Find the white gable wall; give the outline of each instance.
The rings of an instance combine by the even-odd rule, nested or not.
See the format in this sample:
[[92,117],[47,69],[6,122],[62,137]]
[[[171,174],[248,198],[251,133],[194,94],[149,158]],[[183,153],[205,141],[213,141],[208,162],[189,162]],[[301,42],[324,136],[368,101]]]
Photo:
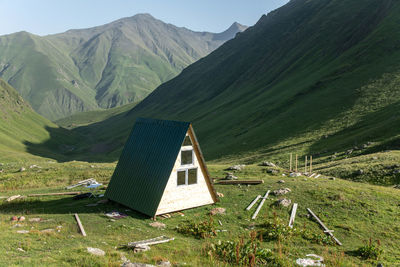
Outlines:
[[[156,215],[182,210],[214,203],[214,202],[206,182],[204,173],[202,171],[195,153],[193,153],[193,162],[194,164],[189,167],[183,166],[181,164],[181,152],[179,153],[170,176],[157,210]],[[177,186],[177,171],[187,168],[194,168],[197,167],[197,184]],[[186,146],[181,148],[181,151],[183,150],[192,148],[192,146]]]

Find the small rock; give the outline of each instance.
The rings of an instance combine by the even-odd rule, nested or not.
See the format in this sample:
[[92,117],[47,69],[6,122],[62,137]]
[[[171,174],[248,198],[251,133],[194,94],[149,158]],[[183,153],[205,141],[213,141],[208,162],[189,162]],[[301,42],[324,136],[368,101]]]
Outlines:
[[90,168],[95,168],[95,166],[94,165],[90,165]]
[[274,163],[265,161],[261,163],[261,166],[273,167],[277,167],[276,166]]
[[34,168],[38,168],[40,167],[36,165],[32,165],[28,168],[32,169]]
[[23,216],[22,216],[17,220],[21,221],[25,221],[26,218]]
[[18,217],[17,216],[13,216],[11,219],[11,221],[18,221]]
[[379,158],[375,156],[371,158],[373,159],[371,160],[377,160]]
[[284,180],[280,180],[276,183],[281,183],[281,184],[286,182]]
[[21,252],[25,252],[25,250],[21,248],[17,248],[17,250]]
[[19,170],[19,172],[24,172],[26,169],[23,167],[22,166]]
[[43,220],[40,218],[31,218],[30,217],[29,222],[39,222]]
[[298,173],[294,172],[292,174],[291,172],[289,176],[292,177],[297,177],[301,176],[301,173],[296,172]]
[[337,178],[333,177],[330,177],[329,180],[335,180]]
[[225,170],[229,170],[240,171],[247,165],[234,165],[229,167]]
[[97,248],[87,247],[87,251],[91,254],[98,256],[105,256],[105,252],[102,250]]
[[284,174],[283,172],[282,176],[286,176],[285,172]]
[[40,231],[42,233],[52,233],[56,230],[52,229],[45,229]]
[[279,171],[275,169],[269,169],[268,168],[267,173],[274,174],[280,173],[279,172]]
[[281,206],[286,207],[290,206],[291,202],[291,200],[289,199],[283,198],[285,199],[280,199],[275,202],[276,207],[277,206]]
[[10,202],[21,197],[21,195],[15,195],[13,196],[12,196],[6,199],[7,202]]
[[235,176],[231,173],[228,173],[224,179],[227,180],[236,180],[239,178]]
[[210,213],[212,215],[221,214],[225,214],[226,210],[225,208],[215,208],[211,210]]
[[136,253],[143,252],[147,251],[151,249],[150,246],[146,245],[142,245],[134,247],[133,252]]
[[155,228],[161,229],[165,229],[166,225],[163,223],[159,222],[155,221],[157,222],[153,222],[149,224],[151,226]]
[[395,170],[394,169],[393,174],[399,174],[400,172],[400,170]]
[[292,189],[286,188],[283,188],[273,191],[273,193],[275,196],[284,195],[292,191],[290,190]]
[[224,197],[224,194],[223,193],[217,192],[217,196],[220,197]]
[[162,260],[157,262],[157,266],[168,267],[172,266],[170,265],[172,264],[168,261],[164,261]]
[[27,230],[20,230],[16,232],[20,234],[26,234],[30,232]]
[[346,151],[346,154],[349,155],[353,153],[353,149],[350,149]]

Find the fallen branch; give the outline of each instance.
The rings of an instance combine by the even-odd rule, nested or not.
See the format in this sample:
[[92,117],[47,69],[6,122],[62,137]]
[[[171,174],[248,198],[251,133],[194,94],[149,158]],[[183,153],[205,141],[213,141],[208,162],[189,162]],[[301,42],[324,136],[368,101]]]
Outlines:
[[340,246],[343,244],[332,234],[333,230],[329,230],[324,224],[311,210],[312,209],[307,208],[307,210],[315,219],[322,227],[324,229],[324,233],[326,233],[330,235],[339,246]]
[[78,195],[82,193],[80,192],[61,192],[59,193],[50,193],[34,194],[29,194],[28,197],[47,196],[51,196],[64,195]]
[[79,227],[81,232],[83,236],[86,236],[86,233],[80,220],[78,214],[75,213],[74,215]]
[[264,181],[262,180],[220,180],[218,184],[225,185],[232,185],[237,184],[248,185],[248,184],[252,185],[264,183]]
[[164,236],[160,236],[155,238],[144,240],[133,242],[128,243],[126,246],[127,247],[132,248],[144,246],[148,246],[158,244],[165,243],[174,240],[174,238],[168,238]]

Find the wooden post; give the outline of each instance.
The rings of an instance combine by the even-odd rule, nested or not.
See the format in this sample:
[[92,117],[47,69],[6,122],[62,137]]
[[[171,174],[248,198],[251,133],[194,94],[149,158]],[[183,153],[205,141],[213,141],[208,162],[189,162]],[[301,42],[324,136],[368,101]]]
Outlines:
[[290,163],[289,170],[291,173],[292,169],[292,153],[290,153]]
[[258,195],[250,204],[246,209],[246,210],[250,210],[253,206],[258,200],[260,197],[261,199],[261,195]]
[[324,224],[311,210],[312,209],[307,208],[307,210],[314,218],[322,227],[324,229],[324,233],[326,233],[330,235],[334,240],[337,244],[341,246],[343,244],[332,234],[333,230],[329,230]]
[[307,173],[307,156],[305,156],[305,162],[304,173]]
[[310,175],[312,172],[312,159],[313,159],[311,155],[310,158],[310,169],[309,167],[310,171]]
[[297,174],[298,170],[298,156],[296,153],[295,167],[295,171]]
[[270,190],[268,190],[264,196],[262,200],[256,210],[252,217],[253,221],[256,218],[264,203],[266,199],[267,199],[270,192]]
[[76,214],[74,215],[79,227],[81,232],[83,236],[86,236],[86,233],[80,220],[78,214],[74,213]]
[[287,225],[291,228],[293,228],[293,226],[295,218],[298,205],[297,203],[294,203],[292,210],[291,215],[289,222],[289,225]]

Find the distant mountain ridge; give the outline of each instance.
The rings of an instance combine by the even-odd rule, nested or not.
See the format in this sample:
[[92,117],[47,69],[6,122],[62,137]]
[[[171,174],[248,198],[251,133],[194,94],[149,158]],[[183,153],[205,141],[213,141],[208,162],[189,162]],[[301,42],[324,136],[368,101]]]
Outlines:
[[141,100],[160,84],[174,77],[184,68],[214,50],[226,41],[235,37],[237,32],[245,30],[246,26],[235,23],[227,30],[221,33],[197,32],[167,24],[147,14],[139,14],[132,17],[124,18],[104,25],[86,29],[69,30],[63,33],[44,36],[39,36],[24,32],[20,32],[8,35],[0,36],[0,76],[17,89],[36,111],[48,118],[54,120],[70,115],[77,112],[114,107]]

